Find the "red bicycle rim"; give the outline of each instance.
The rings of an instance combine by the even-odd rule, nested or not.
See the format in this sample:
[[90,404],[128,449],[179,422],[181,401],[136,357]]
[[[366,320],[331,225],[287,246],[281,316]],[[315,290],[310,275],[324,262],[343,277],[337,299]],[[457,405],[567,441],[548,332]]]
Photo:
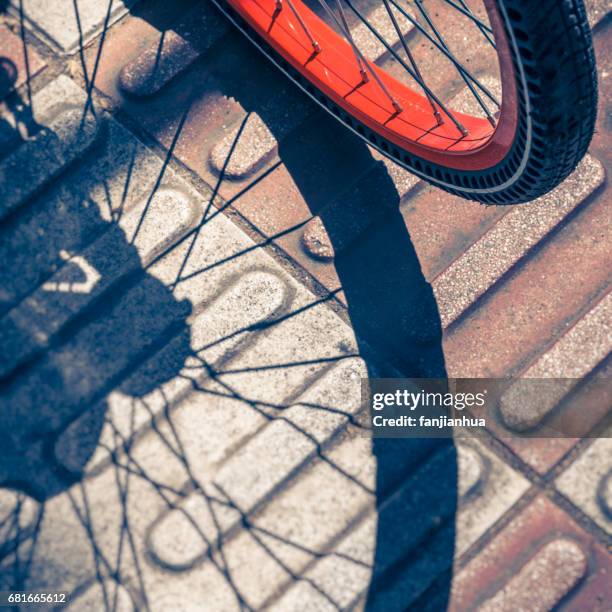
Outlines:
[[282,4],[277,0],[225,0],[265,42],[316,88],[322,92],[335,104],[359,122],[398,148],[440,165],[460,170],[480,170],[493,167],[505,157],[513,144],[517,123],[516,84],[513,66],[501,15],[496,0],[484,0],[495,42],[502,88],[502,100],[495,127],[485,118],[452,110],[452,116],[442,107],[437,107],[442,121],[436,121],[432,113],[432,101],[417,88],[399,81],[382,68],[370,62],[366,65],[369,77],[366,83],[350,42],[331,28],[300,0],[290,0],[290,5]]

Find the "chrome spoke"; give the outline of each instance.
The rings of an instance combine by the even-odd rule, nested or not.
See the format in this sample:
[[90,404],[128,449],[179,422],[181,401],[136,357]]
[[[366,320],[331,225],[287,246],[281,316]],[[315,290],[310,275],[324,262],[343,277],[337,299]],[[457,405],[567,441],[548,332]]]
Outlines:
[[405,41],[400,28],[389,4],[388,0],[383,0],[383,3],[394,28],[398,36],[403,49],[410,62],[416,76],[418,84],[423,90],[432,108],[434,118],[436,119],[437,125],[442,125],[443,121],[433,99],[428,92],[428,88],[425,84],[423,77],[413,56]]
[[447,4],[454,8],[472,21],[479,26],[488,32],[492,34],[493,32],[490,26],[486,24],[476,17],[467,7],[464,2],[462,2],[463,6],[457,4],[452,0],[442,0]]
[[[321,52],[321,48],[318,42],[314,38],[309,29],[306,25],[299,13],[296,9],[292,1],[293,0],[285,0],[294,15],[307,36],[308,37],[313,48],[313,57]],[[276,11],[280,12],[282,9],[282,0],[277,0],[277,7]]]
[[[496,123],[488,108],[485,104],[473,85],[467,77],[463,70],[458,70],[460,75],[468,88],[486,115],[488,120],[494,128]],[[439,32],[425,7],[423,5],[423,0],[415,0],[415,3],[419,11],[431,29],[441,45],[450,53],[448,46],[442,36]],[[382,0],[386,2],[388,0]]]
[[449,50],[444,48],[420,23],[400,6],[396,0],[389,0],[404,17],[414,25],[440,52],[446,56],[460,73],[471,81],[488,98],[499,108],[500,103],[487,87],[483,84],[469,71],[465,68]]
[[335,0],[342,21],[342,25],[352,47],[358,63],[363,82],[368,82],[368,77],[363,64],[363,59],[354,41],[343,9],[340,0]]
[[348,40],[351,46],[357,62],[363,83],[367,83],[369,79],[365,70],[364,58],[355,43],[339,0],[335,0],[340,13],[341,23],[338,19],[331,8],[325,0],[318,0],[321,5],[336,24],[341,29]]
[[342,25],[325,0],[319,0],[319,2],[332,18],[341,30],[346,28],[346,34],[358,59],[358,63],[362,75],[362,84],[368,81],[367,73],[363,67],[367,67],[370,73],[390,102],[395,111],[387,121],[401,113],[403,109],[391,94],[369,62],[358,49],[354,42],[345,18],[344,17]]
[[[472,20],[478,28],[485,38],[492,46],[496,50],[496,46],[489,32],[491,31],[490,28],[486,28],[479,20],[473,19]],[[458,0],[460,4],[469,14],[473,16],[473,14],[467,5],[464,0]]]
[[467,135],[467,131],[463,125],[455,118],[453,114],[431,89],[421,80],[420,82],[418,77],[413,71],[385,39],[369,22],[353,4],[351,0],[345,0],[346,3],[356,16],[398,62],[414,80],[418,82],[421,88],[425,90],[438,106],[442,109],[462,135],[463,138]]
[[[362,0],[317,0],[329,25],[349,43],[361,80],[344,97],[348,96],[369,82],[374,81],[389,101],[393,109],[384,124],[403,112],[402,106],[394,94],[392,83],[386,84],[380,67],[375,66],[372,59],[368,58],[360,48],[369,44],[353,35],[345,7],[349,8],[354,25],[355,19],[366,28],[366,36],[372,36],[387,52],[379,60],[396,65],[395,71],[404,70],[406,76],[418,86],[431,109],[433,125],[422,125],[423,132],[419,140],[450,121],[459,132],[458,141],[468,136],[468,131],[456,113],[447,106],[434,92],[432,84],[432,69],[439,70],[441,65],[436,57],[431,69],[428,63],[431,53],[437,53],[453,66],[475,103],[475,113],[495,127],[501,103],[496,97],[466,65],[471,49],[455,37],[446,36],[431,6],[426,8],[425,0],[414,0],[414,7],[409,7],[410,0],[382,0],[382,6],[375,19],[360,9]],[[471,28],[471,23],[477,27],[473,30],[487,41],[484,51],[491,46],[495,50],[491,27],[475,14],[465,0],[438,0],[437,7],[443,2],[447,11],[457,11],[457,20],[447,14],[444,23],[451,26]],[[286,3],[308,37],[314,50],[312,59],[322,50],[296,9],[293,0],[275,0],[277,7],[272,20],[276,18]],[[411,49],[412,40],[403,34],[406,22],[418,33],[421,46],[425,40],[432,44],[429,50]],[[440,79],[434,76],[433,83]],[[451,50],[450,43],[456,48]]]

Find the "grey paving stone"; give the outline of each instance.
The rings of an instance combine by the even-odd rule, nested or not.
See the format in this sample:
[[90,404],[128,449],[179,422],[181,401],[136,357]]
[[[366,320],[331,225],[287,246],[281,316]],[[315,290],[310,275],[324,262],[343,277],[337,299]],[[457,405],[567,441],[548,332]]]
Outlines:
[[376,514],[370,514],[354,529],[308,570],[304,573],[302,577],[294,582],[286,592],[270,606],[272,610],[278,611],[302,609],[307,610],[328,610],[332,611],[349,608],[361,594],[368,590],[372,571],[374,548],[373,544],[376,539]]
[[[186,397],[193,389],[193,383],[202,384],[210,375],[201,360],[213,367],[224,361],[224,356],[231,357],[233,351],[247,343],[254,334],[250,326],[260,324],[281,311],[285,304],[285,287],[277,275],[255,269],[244,274],[210,300],[205,309],[191,321],[191,343],[194,353],[185,364],[172,365],[177,354],[181,355],[181,337],[171,341],[137,370],[123,385],[124,390],[137,388],[143,385],[142,381],[158,378],[157,372],[177,370],[180,374],[138,399],[124,392],[114,391],[100,407],[80,417],[59,437],[56,446],[56,456],[63,466],[74,472],[95,471],[110,460],[110,454],[123,445],[128,445],[164,411],[184,400],[172,418],[182,435],[188,436],[191,444],[185,441],[184,451],[189,454],[191,449],[207,450],[206,457],[200,456],[197,464],[202,472],[207,470],[215,455],[210,446],[210,439],[215,441],[215,448],[222,449],[226,434],[234,433],[237,426],[246,427],[253,420],[257,421],[257,412],[240,399],[233,399],[228,391],[221,386],[204,386],[203,392]],[[99,442],[93,455],[85,460],[83,453],[91,442],[84,443],[89,436],[99,436]],[[106,411],[105,423],[100,433],[95,425],[99,411]],[[230,414],[234,414],[236,427],[230,427]],[[223,419],[227,419],[228,429],[222,427]]]
[[[349,327],[339,323],[335,315],[323,304],[313,305],[315,300],[310,296],[301,293],[296,295],[289,312],[277,325],[272,325],[251,349],[238,355],[236,360],[218,372],[218,380],[243,397],[256,402],[286,405],[290,394],[295,397],[314,379],[334,362],[356,353],[352,333]],[[262,375],[254,376],[258,371]]]
[[[90,152],[82,161],[77,176],[69,172],[21,210],[17,218],[0,228],[0,257],[13,265],[0,268],[0,313],[8,310],[66,263],[60,252],[77,253],[103,232],[111,227],[113,221],[139,202],[146,201],[160,174],[162,162],[151,154],[134,138],[112,121],[105,122],[103,145]],[[65,77],[61,77],[37,94],[34,103],[43,117],[51,108],[61,106],[68,99],[73,101],[82,99],[83,93]],[[33,159],[39,159],[40,155],[33,152]],[[39,174],[46,181],[48,175]]]
[[[316,453],[317,448],[348,422],[348,416],[355,413],[361,406],[358,381],[365,373],[365,369],[359,359],[343,361],[317,382],[315,388],[324,389],[323,393],[336,396],[329,399],[340,399],[340,403],[330,402],[330,407],[341,406],[341,413],[325,411],[326,397],[321,410],[305,404],[295,405],[283,411],[264,431],[236,453],[228,463],[224,465],[215,478],[215,484],[243,511],[248,512],[296,469]],[[301,398],[300,402],[310,402],[311,390]]]
[[[291,568],[297,565],[299,558],[303,564],[310,558],[309,552],[297,549],[289,542],[270,536],[255,529],[242,530],[236,538],[223,547],[222,551],[213,557],[220,563],[222,559],[232,577],[234,586],[243,599],[254,609],[261,609],[267,597],[284,581],[291,578]],[[285,560],[286,556],[291,556],[293,564],[287,565]]]
[[118,584],[110,579],[99,582],[95,582],[81,594],[71,600],[65,609],[74,611],[112,609],[117,612],[130,612],[135,610],[134,603],[129,593],[122,585]]
[[176,508],[162,515],[151,527],[147,543],[151,555],[155,562],[163,568],[168,568],[174,571],[184,571],[193,568],[196,563],[204,558],[204,553],[217,546],[221,540],[223,531],[241,520],[241,514],[229,505],[217,500],[204,490],[197,490],[189,495],[187,499]]
[[[6,349],[0,356],[0,376],[4,376],[13,368],[36,351],[48,344],[49,340],[76,314],[91,303],[121,277],[149,264],[155,256],[172,244],[194,225],[197,217],[193,200],[179,190],[163,187],[157,191],[153,197],[141,200],[79,255],[71,254],[62,249],[66,263],[42,285],[0,320],[0,342]],[[91,278],[72,281],[76,271],[80,276],[84,273]],[[116,249],[124,241],[134,248],[120,250]]]
[[[351,342],[350,334],[342,324],[337,330],[330,327],[338,324],[338,319],[323,304],[292,316],[272,326],[259,337],[252,348],[237,353],[228,370],[247,362],[249,366],[238,374],[226,375],[222,367],[217,376],[225,384],[226,378],[230,378],[230,389],[221,389],[224,394],[230,393],[232,389],[242,397],[245,407],[251,412],[250,402],[257,401],[259,396],[263,402],[283,402],[284,398],[299,391],[311,375],[327,365],[317,363],[316,356],[323,351],[323,356],[337,354],[334,345],[341,340]],[[170,403],[188,387],[184,377],[180,376],[144,398],[141,408],[134,409],[129,406],[141,406],[128,394],[115,393],[108,399],[113,414],[122,415],[123,424],[135,419],[135,430],[163,407]],[[249,316],[255,314],[244,308],[247,301],[244,295],[231,296],[230,291],[226,305],[221,304],[209,310],[212,316],[202,315],[202,320],[197,319],[192,323],[193,334],[192,345],[196,348],[206,343],[206,335],[213,333],[221,333],[229,324],[240,326],[241,319],[236,317],[236,309]],[[223,218],[217,217],[215,221],[205,225],[206,230],[199,244],[207,247],[200,253],[198,245],[194,250],[194,261],[205,264],[204,255],[214,261],[223,245],[223,240],[232,245],[232,230],[217,223]],[[228,281],[207,272],[208,283],[202,283],[199,276],[189,281],[186,293],[194,302],[214,301],[211,291],[217,281],[221,284]],[[187,382],[191,379],[201,379],[203,374],[208,375],[203,365],[196,362],[186,368]],[[311,300],[303,289],[299,290],[300,299],[290,303],[289,315],[303,307],[305,299]],[[320,328],[320,334],[326,334],[331,342],[324,346],[306,339],[313,336],[315,328]],[[285,300],[284,294],[278,294],[278,299],[269,299],[271,294],[264,292],[260,298],[269,300],[265,307],[272,306],[272,311]],[[231,278],[244,262],[238,257],[228,262],[227,276]],[[170,362],[177,347],[169,345],[168,350],[162,351],[161,363]],[[249,258],[256,265],[270,262],[267,257],[252,251]],[[265,363],[282,364],[284,351],[287,351],[286,367],[267,369]],[[223,347],[221,343],[210,347],[203,356],[212,360],[215,351]],[[164,259],[153,271],[173,269]],[[97,458],[93,458],[92,463],[96,463],[101,456],[108,458],[108,454],[103,444]],[[195,406],[205,403],[207,395],[192,400]],[[81,434],[69,437],[83,439],[83,431],[75,426],[74,431]],[[302,366],[291,364],[312,360],[313,356],[315,363]],[[296,292],[296,283],[285,278],[285,282]],[[124,386],[126,390],[138,385],[129,381]],[[78,465],[80,461],[78,451],[75,459],[69,460]],[[258,376],[259,358],[264,363]],[[155,377],[155,373],[148,375],[144,373],[141,377],[146,380],[147,376]],[[103,434],[103,441],[108,442],[109,436]],[[120,432],[125,432],[126,427],[118,426]],[[180,370],[181,364],[169,366]],[[235,380],[239,380],[241,388],[235,386]],[[91,428],[96,436],[99,432],[95,427]],[[244,324],[256,322],[248,318]],[[68,457],[70,453],[61,452],[63,457]],[[155,371],[155,359],[150,370]],[[91,416],[94,423],[97,417]],[[289,374],[286,369],[294,370]]]
[[[220,410],[217,420],[214,414],[216,404],[207,404],[206,411],[213,411],[213,417],[201,416],[195,422],[208,421],[204,428],[196,426],[197,435],[192,436],[194,452],[189,451],[189,441],[182,437],[183,454],[194,458],[192,475],[201,483],[213,482],[222,492],[216,494],[244,514],[249,512],[316,452],[317,442],[323,442],[347,421],[347,417],[324,408],[340,406],[339,412],[360,404],[359,385],[354,385],[361,372],[358,360],[347,360],[326,374],[304,393],[300,399],[309,405],[295,405],[284,410],[241,448],[238,444],[241,434],[256,432],[268,420],[243,402],[217,399]],[[235,525],[239,515],[225,511],[215,526],[208,508],[203,508],[196,491],[186,502],[186,506],[172,512],[156,523],[151,540],[155,555],[162,564],[175,568],[189,567],[198,559],[203,558],[211,541],[222,532]],[[192,530],[191,539],[194,544],[177,552],[175,545],[166,550],[161,544],[167,540],[160,532],[170,533],[171,525],[175,524],[184,525],[183,532]],[[235,453],[217,472],[211,457],[222,458],[231,449],[236,449]],[[196,537],[195,524],[207,536],[205,540]],[[189,518],[190,506],[196,510],[198,519]],[[232,406],[236,407],[235,417],[225,414]],[[193,428],[194,421],[184,420],[184,427]],[[180,432],[185,431],[173,418],[173,426]],[[224,417],[223,431],[210,424],[219,425]],[[206,440],[213,435],[219,439],[207,444]]]
[[[304,580],[313,580],[324,596],[337,604],[357,601],[373,582],[404,558],[410,559],[410,571],[401,571],[401,580],[408,585],[402,604],[409,606],[413,597],[451,563],[448,537],[439,538],[449,531],[456,499],[448,487],[455,479],[452,444],[439,445],[433,455],[422,457],[413,456],[414,471],[404,479],[400,488],[387,498],[378,499],[377,512],[371,513],[366,521],[344,534],[339,528],[335,537],[323,550],[318,546],[314,549],[317,554],[317,563],[312,565],[305,574]],[[373,471],[364,479],[370,486],[369,503],[347,507],[338,499],[335,514],[345,514],[343,528],[352,527],[365,512],[373,510],[375,498],[373,488],[376,476],[376,462],[372,461]],[[330,561],[344,555],[339,582],[325,575],[331,567]],[[276,519],[281,524],[291,520],[288,507],[282,520],[277,512]],[[362,570],[352,573],[351,566],[362,564]],[[338,527],[339,518],[334,517],[331,527]],[[294,532],[301,533],[300,527],[292,525]],[[328,464],[333,469],[337,464],[333,460]],[[363,449],[357,457],[364,461]],[[290,590],[282,597],[293,597]],[[325,504],[320,511],[326,511],[329,506]],[[424,502],[429,510],[422,511]],[[422,546],[426,538],[428,547]],[[316,536],[309,536],[316,542]],[[380,609],[393,609],[384,606]],[[329,522],[321,517],[321,521]]]
[[[128,10],[137,0],[63,0],[56,0],[52,3],[41,0],[23,0],[23,12],[26,18],[26,22],[36,33],[42,33],[45,38],[61,51],[65,53],[72,53],[80,47],[85,45],[93,38],[101,32],[104,27],[108,27]],[[10,0],[16,13],[20,7],[19,0]]]
[[[315,304],[314,298],[287,276],[282,274],[283,282],[290,288],[286,298],[280,295],[279,300],[289,299],[290,308],[279,322],[263,330],[257,341],[250,349],[236,352],[235,358],[217,373],[217,379],[226,387],[224,394],[237,393],[247,405],[252,402],[283,403],[287,397],[298,394],[311,377],[329,365],[327,359],[344,354],[337,346],[342,342],[349,348],[352,341],[350,332],[324,304]],[[271,261],[266,254],[248,248],[249,244],[242,233],[219,215],[205,224],[183,272],[189,279],[179,283],[175,291],[175,299],[187,298],[196,305],[214,301],[215,291],[241,272],[256,267],[271,268]],[[127,398],[122,398],[120,392],[111,396],[108,401],[110,405],[129,406],[133,396],[129,391],[134,386],[138,396],[146,399],[140,412],[144,415],[152,402],[153,413],[166,403],[166,391],[170,399],[186,388],[183,375],[169,381],[162,381],[162,390],[154,392],[156,400],[139,390],[143,383],[127,381],[122,389]],[[157,279],[169,284],[173,282],[184,261],[185,251],[180,248],[174,250],[149,269]],[[162,368],[181,372],[184,347],[177,352],[184,342],[182,335],[167,352],[162,352]],[[234,307],[244,311],[245,302],[236,296],[231,304],[219,310],[219,317],[208,322],[219,328],[236,318]],[[188,378],[197,380],[208,373],[202,364],[189,362]],[[95,425],[106,406],[106,400],[100,408],[92,412],[92,420]],[[159,377],[153,360],[149,376],[154,380]],[[219,344],[206,349],[211,356],[223,346]],[[94,425],[85,429],[95,437],[100,433]],[[76,464],[84,460],[77,447]],[[82,434],[71,438],[87,439]],[[195,331],[206,328],[196,324]],[[171,386],[177,385],[177,391],[171,391]],[[320,342],[316,338],[325,338],[327,342]],[[227,252],[227,257],[219,256]],[[70,455],[62,452],[63,457]]]
[[[59,349],[51,352],[7,396],[8,401],[24,410],[33,402],[45,405],[44,415],[37,413],[45,422],[45,430],[51,430],[80,410],[79,406],[91,401],[129,368],[168,333],[178,337],[181,348],[174,361],[185,359],[192,352],[184,322],[192,303],[197,308],[231,280],[232,276],[257,267],[278,269],[269,257],[258,251],[243,234],[221,215],[217,215],[203,226],[183,271],[188,278],[178,284],[170,304],[168,291],[160,282],[171,284],[184,263],[185,248],[175,249],[150,268],[146,277],[109,305],[103,321],[95,320]],[[343,355],[352,340],[350,330],[323,304],[315,304],[316,300],[289,277],[282,275],[294,296],[290,316],[266,330],[253,349],[237,354],[234,370],[222,371],[218,377],[249,399],[257,399],[257,394],[266,401],[284,401],[290,392],[297,393],[317,371],[328,367],[328,359]],[[142,397],[153,387],[165,382],[163,373],[135,389],[125,386],[121,390],[132,397]],[[50,387],[46,382],[59,374],[72,391],[67,399],[61,388]],[[235,308],[243,309],[245,304],[235,297]],[[122,332],[127,324],[131,327],[129,335]],[[234,316],[231,308],[227,315],[230,319]],[[180,368],[176,363],[172,365],[177,373]],[[261,369],[263,376],[253,376]],[[139,315],[131,321],[131,313]],[[162,303],[156,303],[156,293]],[[324,344],[316,339],[326,338]],[[11,418],[19,418],[15,412]]]
[[164,612],[168,610],[175,610],[179,612],[217,612],[221,611],[234,612],[239,612],[245,608],[239,594],[232,582],[231,576],[225,573],[223,566],[217,566],[210,564],[198,570],[197,580],[191,573],[166,573],[150,584],[148,592],[152,612]]
[[[162,608],[172,592],[180,606],[188,606],[188,598],[201,597],[213,609],[231,609],[241,588],[254,601],[260,597],[252,592],[257,582],[249,573],[240,576],[240,587],[214,565],[218,559],[198,565],[195,591],[189,571],[170,574],[145,560],[158,548],[172,564],[179,564],[192,535],[177,521],[186,514],[169,510],[186,508],[206,537],[217,538],[238,522],[239,515],[212,485],[220,467],[273,416],[285,418],[320,442],[327,440],[359,406],[359,378],[364,368],[349,357],[357,351],[351,329],[283,270],[225,217],[212,211],[198,233],[152,261],[170,242],[194,221],[193,209],[204,211],[209,203],[166,170],[156,197],[147,198],[160,175],[161,162],[111,120],[105,126],[104,145],[81,161],[78,178],[67,172],[47,195],[18,212],[10,246],[20,266],[17,235],[26,244],[53,215],[53,202],[74,201],[92,214],[86,230],[80,234],[57,223],[58,236],[33,243],[35,274],[13,289],[10,299],[17,302],[28,293],[73,298],[69,305],[36,312],[37,321],[50,317],[44,333],[51,334],[75,314],[103,288],[110,287],[93,315],[39,359],[5,395],[8,405],[19,409],[2,413],[3,420],[28,415],[19,427],[59,436],[55,451],[62,466],[84,476],[75,485],[61,474],[33,473],[47,456],[42,444],[29,447],[25,457],[12,456],[16,471],[49,496],[27,586],[78,589],[80,602],[101,602],[102,590],[95,582],[119,575],[122,588],[129,593],[146,593]],[[133,249],[135,260],[125,267],[115,244],[117,240]],[[236,544],[228,553],[233,564],[241,562],[243,545]],[[280,465],[273,477],[281,481],[291,475]],[[118,276],[128,279],[112,288],[105,284]],[[18,434],[9,440],[13,448],[21,447]],[[140,226],[142,206],[149,207]],[[70,254],[72,263],[63,259],[62,250]],[[89,185],[83,192],[74,183]],[[73,209],[61,222],[75,216]],[[93,404],[85,418],[82,410]]]
[[482,444],[474,440],[456,442],[458,455],[459,473],[458,491],[459,495],[458,509],[456,515],[455,553],[458,558],[507,512],[522,496],[529,489],[529,483],[523,476],[508,465]]
[[[171,512],[167,521],[150,531],[144,524],[166,507],[156,483],[132,471],[125,484],[127,500],[116,499],[120,494],[118,483],[129,474],[120,470],[107,470],[98,476],[74,487],[74,504],[84,512],[86,499],[89,507],[88,526],[95,540],[98,555],[110,561],[111,570],[118,554],[121,538],[120,521],[127,517],[127,528],[135,545],[126,549],[121,564],[124,585],[129,586],[135,579],[132,555],[142,555],[141,544],[148,537],[154,551],[163,546],[166,560],[174,559],[173,572],[169,574],[146,563],[140,569],[153,609],[163,609],[168,600],[167,590],[175,596],[174,610],[196,601],[205,609],[233,609],[237,596],[256,606],[289,578],[286,567],[296,572],[314,557],[302,548],[305,543],[312,548],[343,528],[356,506],[372,497],[363,487],[325,462],[322,467],[276,499],[254,519],[253,526],[229,541],[220,540],[222,553],[187,572],[190,566],[181,567],[180,562],[203,536],[197,534],[209,521],[205,514],[214,511],[216,520],[224,514],[224,506],[204,496],[191,495],[180,508],[186,512]],[[50,518],[49,529],[43,530],[43,539],[34,566],[34,574],[41,583],[55,581],[63,587],[86,581],[93,569],[92,536],[85,537],[65,495],[51,501],[50,516],[75,523],[68,529]],[[343,464],[360,462],[373,456],[364,454],[364,438],[356,438],[333,453]],[[61,568],[53,568],[44,563],[44,551],[79,550],[78,541],[83,549],[83,556],[72,555]],[[291,517],[285,524],[274,517],[280,512]],[[322,517],[329,514],[330,521],[322,526]],[[211,536],[221,538],[219,531]]]
[[458,482],[458,493],[460,498],[463,499],[477,491],[483,484],[486,478],[488,469],[488,465],[482,453],[471,445],[462,442],[457,444],[458,473],[459,477]]
[[[202,568],[194,582],[194,575],[186,574],[184,580],[179,574],[164,572],[149,562],[145,545],[147,529],[152,519],[171,503],[177,503],[178,497],[169,492],[157,490],[152,482],[128,471],[129,464],[119,464],[116,468],[74,486],[46,503],[44,518],[40,528],[24,588],[35,589],[78,591],[82,593],[74,602],[74,609],[105,609],[99,605],[101,584],[107,589],[107,595],[113,593],[114,583],[118,581],[120,602],[129,609],[129,598],[142,610],[145,595],[151,610],[183,609],[195,600],[202,605],[197,609],[232,610],[237,598],[228,578],[214,568]],[[95,602],[91,608],[81,605],[82,597]],[[168,607],[174,597],[175,605]]]
[[[310,581],[298,580],[293,587],[270,606],[270,610],[282,612],[289,610],[301,610],[304,612],[333,612],[338,610],[338,605],[329,597],[325,595]],[[333,566],[326,569],[335,573],[337,572],[342,580],[343,563],[344,559],[336,560]],[[359,571],[359,566],[354,568],[350,567],[350,572]]]
[[[78,484],[72,495],[60,495],[45,504],[45,510],[26,583],[23,588],[63,590],[73,592],[81,585],[89,584],[96,576],[96,554],[91,539],[86,530],[88,526],[94,527],[85,516],[82,521],[75,508],[82,508],[82,489]],[[111,485],[111,479],[107,479],[105,493],[108,506],[96,507],[96,521],[100,525],[100,510],[110,513],[120,513],[121,504],[111,508],[110,503],[118,500],[114,492],[116,485]],[[108,525],[109,529],[116,527],[116,522]],[[117,531],[114,536],[109,530],[110,539],[116,538]],[[106,547],[106,543],[100,541],[101,546]]]
[[[25,376],[11,383],[4,395],[5,409],[0,416],[4,434],[5,458],[15,477],[45,490],[54,488],[52,465],[28,443],[36,431],[35,439],[40,439],[40,434],[53,432],[82,413],[84,407],[93,404],[106,388],[122,376],[132,363],[153,350],[154,345],[172,332],[183,338],[183,357],[188,349],[189,332],[185,320],[192,308],[187,301],[176,302],[168,296],[167,290],[155,279],[146,276],[142,281],[116,301],[105,318],[95,320],[58,349],[46,354]],[[30,448],[34,456],[24,456],[23,448]],[[155,385],[156,381],[149,380],[148,385]]]
[[71,163],[80,158],[87,149],[91,146],[99,132],[99,122],[88,113],[83,117],[85,94],[65,76],[61,76],[34,97],[30,109],[36,123],[36,133],[1,162],[0,167],[0,220],[43,187],[49,181]]
[[23,493],[9,489],[0,489],[0,541],[4,549],[7,549],[18,545],[26,537],[30,536],[35,527],[40,511],[40,504],[35,500],[29,496]]
[[[307,606],[312,603],[313,609],[346,609],[364,596],[370,586],[377,522],[385,519],[385,514],[399,511],[397,504],[409,503],[410,491],[416,487],[415,482],[418,478],[436,479],[435,462],[429,466],[424,460],[422,473],[407,479],[405,485],[376,511],[370,514],[316,560],[308,569],[271,607],[275,610],[289,610],[305,597]],[[476,440],[457,442],[457,451],[459,475],[458,488],[459,498],[453,537],[457,558],[507,512],[528,487],[527,481]],[[374,487],[375,472],[359,474],[337,455],[332,462],[365,486]],[[436,517],[436,512],[416,512],[409,533],[418,540],[418,534],[429,528],[418,522]],[[431,580],[453,560],[440,550],[438,566],[430,565]],[[368,465],[368,440],[362,439],[362,454],[351,455],[363,468]],[[400,543],[395,533],[397,554],[406,554],[409,548]],[[431,535],[431,550],[435,549],[437,538],[435,531]],[[418,561],[414,560],[415,566],[407,572],[418,574]],[[400,510],[398,516],[406,516],[405,510]],[[437,530],[442,533],[441,524]],[[444,454],[439,457],[444,462]],[[377,571],[385,571],[385,566]]]
[[[250,520],[250,526],[224,546],[222,551],[231,561],[229,568],[240,591],[252,605],[257,606],[273,595],[279,587],[323,551],[331,540],[347,529],[358,515],[373,504],[373,493],[336,468],[332,459],[328,461],[318,461],[288,488],[284,490]],[[336,450],[335,455],[346,461],[375,462],[372,455],[364,455],[363,438],[346,439]],[[256,546],[261,549],[254,564],[250,562]]]
[[[559,491],[586,514],[606,532],[612,535],[612,438],[604,437],[593,442],[582,455],[569,466],[556,480],[556,486]],[[612,435],[612,431],[607,431],[607,436]]]

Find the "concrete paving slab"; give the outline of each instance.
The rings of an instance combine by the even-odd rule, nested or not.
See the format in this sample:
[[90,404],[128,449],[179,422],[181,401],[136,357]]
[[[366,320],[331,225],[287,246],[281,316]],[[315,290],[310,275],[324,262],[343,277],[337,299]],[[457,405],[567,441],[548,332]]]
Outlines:
[[608,437],[593,441],[579,457],[556,480],[556,485],[559,491],[569,499],[607,533],[612,535],[612,460],[612,439]]
[[[24,0],[22,8],[26,23],[34,32],[41,35],[58,50],[62,53],[70,54],[86,44],[123,15],[135,4],[137,0],[116,0],[99,2],[95,0],[79,0],[75,2],[68,0],[59,0],[51,5],[43,0]],[[21,9],[18,0],[12,0],[11,4],[16,13]]]

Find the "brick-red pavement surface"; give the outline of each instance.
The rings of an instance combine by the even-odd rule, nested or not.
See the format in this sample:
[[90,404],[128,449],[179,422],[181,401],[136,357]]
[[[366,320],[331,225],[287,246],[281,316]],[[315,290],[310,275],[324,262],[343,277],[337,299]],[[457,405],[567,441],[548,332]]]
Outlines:
[[[207,2],[145,0],[135,3],[57,2],[53,8],[34,0],[13,3],[0,18],[0,96],[5,98],[0,119],[0,323],[2,392],[17,421],[41,410],[21,468],[0,467],[0,512],[2,588],[71,590],[75,609],[340,609],[363,606],[374,570],[386,576],[370,604],[385,610],[435,606],[435,591],[452,579],[452,610],[612,610],[612,450],[608,438],[518,439],[499,420],[478,440],[460,443],[458,508],[423,509],[413,495],[425,481],[445,480],[445,450],[414,451],[415,468],[400,467],[381,497],[376,492],[377,459],[351,422],[360,409],[359,378],[367,371],[402,372],[404,337],[381,332],[386,323],[366,313],[401,287],[413,256],[425,292],[437,305],[446,372],[452,377],[608,376],[610,371],[610,173],[611,27],[607,1],[587,0],[597,55],[600,92],[598,127],[589,152],[574,174],[552,193],[527,206],[486,207],[453,197],[425,184],[355,140],[276,72]],[[373,559],[380,528],[401,507],[412,509],[414,539],[399,540],[381,570]],[[566,402],[580,402],[593,424],[606,412],[596,388],[577,389]],[[461,87],[449,73],[439,73],[446,100],[461,94]],[[36,471],[37,458],[57,467]],[[454,560],[439,552],[451,542]],[[326,406],[316,418],[306,409]],[[416,337],[425,348],[436,339]],[[359,288],[359,277],[377,281]]]

